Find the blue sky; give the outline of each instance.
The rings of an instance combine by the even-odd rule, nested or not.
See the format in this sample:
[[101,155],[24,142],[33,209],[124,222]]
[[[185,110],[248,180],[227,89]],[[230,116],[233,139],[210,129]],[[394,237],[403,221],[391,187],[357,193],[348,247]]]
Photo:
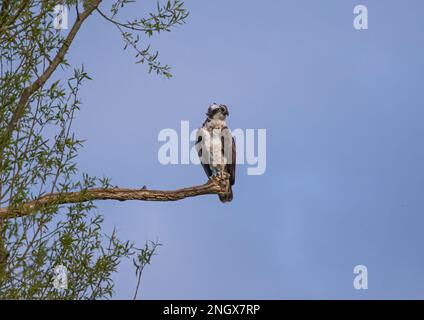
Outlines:
[[[267,170],[263,176],[247,176],[245,165],[239,166],[232,204],[221,204],[214,195],[167,203],[133,202],[98,202],[98,209],[105,217],[106,229],[117,227],[121,237],[143,244],[146,240],[159,238],[163,246],[144,273],[140,299],[265,299],[424,298],[424,200],[423,141],[424,61],[422,1],[333,0],[251,1],[190,1],[185,2],[191,13],[185,25],[151,40],[159,51],[161,62],[172,64],[174,77],[170,80],[147,74],[145,66],[135,64],[132,52],[122,50],[123,44],[116,29],[95,14],[84,25],[70,52],[69,59],[73,65],[83,64],[94,80],[86,84],[81,93],[83,107],[76,120],[74,129],[86,142],[79,158],[80,169],[93,175],[112,177],[112,183],[120,186],[171,189],[204,183],[205,179],[202,167],[194,165],[161,166],[157,158],[159,131],[166,127],[179,130],[180,120],[188,120],[193,128],[202,124],[208,104],[215,101],[230,107],[229,127],[267,129]],[[132,298],[136,280],[131,262],[125,262],[116,275],[116,298]],[[358,31],[353,28],[353,7],[363,3],[369,8],[369,30]],[[358,263],[368,267],[368,290],[355,290],[353,269]],[[125,11],[122,17],[139,16],[146,12],[145,1],[138,1]]]

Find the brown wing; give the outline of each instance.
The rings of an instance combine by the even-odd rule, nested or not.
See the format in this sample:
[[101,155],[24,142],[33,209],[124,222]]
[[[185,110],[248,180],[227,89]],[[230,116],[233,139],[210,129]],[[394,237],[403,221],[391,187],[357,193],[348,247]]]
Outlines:
[[[202,147],[198,148],[198,155],[202,166],[208,178],[212,175],[212,172],[210,168],[209,164],[205,164],[201,162],[202,158]],[[202,137],[203,136],[199,135],[197,140],[196,145],[201,143],[202,141]]]
[[235,184],[236,166],[236,146],[234,137],[232,137],[232,161],[231,163],[226,165],[226,170],[230,175],[230,184],[233,185]]
[[[226,135],[228,136],[223,136],[221,137],[222,147],[222,151],[225,155],[224,151],[226,146],[225,145],[225,141],[229,141],[229,138],[231,137],[231,144],[232,142],[231,151],[231,157],[232,155],[231,163],[228,163],[225,168],[225,171],[230,174],[230,184],[234,186],[235,181],[236,163],[236,147],[234,137],[233,137]],[[229,129],[224,129],[226,130],[224,134],[230,134]]]

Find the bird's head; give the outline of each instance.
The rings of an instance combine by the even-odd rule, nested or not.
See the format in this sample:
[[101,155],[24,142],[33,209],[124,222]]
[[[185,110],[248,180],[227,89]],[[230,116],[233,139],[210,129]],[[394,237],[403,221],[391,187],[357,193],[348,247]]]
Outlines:
[[208,118],[216,120],[225,120],[225,119],[229,114],[228,108],[226,105],[213,103],[209,106],[208,111],[206,114],[208,117]]

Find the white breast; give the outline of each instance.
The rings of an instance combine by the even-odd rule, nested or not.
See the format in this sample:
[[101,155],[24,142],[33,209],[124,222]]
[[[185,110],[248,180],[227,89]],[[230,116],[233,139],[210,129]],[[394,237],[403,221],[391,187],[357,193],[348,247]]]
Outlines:
[[[202,141],[201,145],[197,146],[202,148],[202,163],[209,164],[214,167],[218,165],[225,165],[227,162],[222,151],[223,149],[222,142],[222,138],[221,131],[216,129],[221,129],[226,127],[225,121],[218,121],[221,123],[217,123],[218,120],[213,120],[208,123],[205,127],[199,129],[198,136],[200,133],[202,137]],[[219,125],[219,128],[215,127]]]
[[213,135],[211,139],[211,144],[212,166],[216,166],[219,164],[224,164],[225,162],[222,151],[222,145],[221,136],[219,135]]

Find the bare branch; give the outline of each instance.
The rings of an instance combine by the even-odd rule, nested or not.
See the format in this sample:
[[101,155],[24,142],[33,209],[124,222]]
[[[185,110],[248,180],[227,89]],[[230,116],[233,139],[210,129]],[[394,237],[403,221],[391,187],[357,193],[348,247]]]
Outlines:
[[147,29],[145,28],[140,28],[132,25],[128,23],[122,23],[111,18],[110,18],[105,14],[98,8],[96,10],[102,17],[116,25],[118,25],[122,27],[130,29],[135,31],[146,32]]
[[226,194],[229,189],[229,181],[227,176],[221,177],[219,176],[209,180],[206,184],[198,186],[166,191],[162,190],[135,189],[117,188],[99,188],[89,189],[77,192],[59,193],[51,193],[44,195],[37,199],[26,203],[17,208],[8,207],[0,208],[0,220],[24,216],[29,215],[41,210],[47,206],[52,205],[69,204],[97,200],[111,200],[126,201],[130,200],[149,201],[175,201],[191,197],[210,194]]

